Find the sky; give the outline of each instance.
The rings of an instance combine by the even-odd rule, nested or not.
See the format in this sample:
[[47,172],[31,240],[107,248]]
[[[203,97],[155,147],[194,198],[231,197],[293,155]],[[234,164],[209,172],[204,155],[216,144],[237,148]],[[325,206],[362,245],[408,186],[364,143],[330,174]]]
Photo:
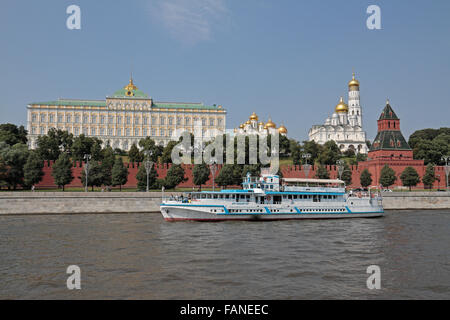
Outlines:
[[[0,123],[26,124],[26,107],[28,103],[63,98],[88,99],[102,99],[126,85],[132,71],[135,84],[156,101],[198,102],[221,105],[227,110],[227,129],[233,129],[246,120],[255,111],[263,122],[270,117],[278,125],[284,124],[289,130],[289,137],[302,141],[307,139],[310,126],[322,123],[333,111],[341,95],[348,99],[348,83],[354,70],[360,83],[364,128],[370,141],[376,136],[377,120],[388,97],[401,122],[402,130],[406,138],[417,129],[450,127],[450,0],[397,0],[393,1],[335,0],[306,1],[302,0],[138,0],[131,1],[47,0],[39,1],[3,0],[0,16]],[[77,4],[81,10],[81,30],[68,30],[66,8]],[[366,25],[369,5],[378,5],[381,10],[381,30],[369,30]]]

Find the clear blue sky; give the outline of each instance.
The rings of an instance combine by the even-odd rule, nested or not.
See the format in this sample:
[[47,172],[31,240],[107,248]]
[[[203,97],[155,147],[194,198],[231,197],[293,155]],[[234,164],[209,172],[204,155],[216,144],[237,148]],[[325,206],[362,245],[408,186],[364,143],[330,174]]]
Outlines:
[[[160,0],[148,1],[66,0],[41,1],[3,0],[0,15],[0,123],[26,124],[26,103],[60,98],[101,99],[127,84],[131,68],[137,86],[158,101],[203,102],[207,104],[221,104],[228,110],[227,127],[234,128],[254,111],[265,121],[269,115],[277,125],[284,124],[289,130],[289,137],[305,140],[311,124],[321,124],[332,112],[341,94],[347,96],[347,84],[354,68],[360,81],[365,130],[372,141],[376,133],[376,123],[387,97],[402,121],[403,132],[407,138],[416,129],[450,126],[450,0],[421,1],[413,0],[380,1],[348,0],[311,1],[223,0]],[[82,15],[82,30],[67,30],[66,25],[66,8],[72,4],[80,5]],[[380,5],[382,14],[382,30],[366,29],[367,7],[372,4]]]

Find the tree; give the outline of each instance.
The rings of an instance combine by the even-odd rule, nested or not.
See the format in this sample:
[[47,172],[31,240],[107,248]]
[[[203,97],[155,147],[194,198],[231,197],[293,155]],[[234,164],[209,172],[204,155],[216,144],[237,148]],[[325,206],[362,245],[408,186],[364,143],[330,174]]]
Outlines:
[[351,171],[349,166],[346,162],[344,165],[344,170],[342,174],[341,178],[345,183],[348,186],[352,184],[352,171]]
[[330,177],[329,173],[325,166],[321,165],[320,164],[316,172],[316,178],[321,179],[329,179]]
[[395,171],[387,165],[385,165],[382,169],[380,175],[380,183],[383,187],[387,188],[392,185],[394,184],[397,179],[396,174],[395,176]]
[[174,147],[180,143],[176,141],[169,141],[169,142],[162,152],[161,161],[163,163],[172,163],[172,152]]
[[59,156],[63,152],[70,152],[72,147],[73,141],[73,135],[68,133],[67,131],[57,130],[55,128],[51,128],[46,135],[40,136],[37,139],[37,148],[36,150],[40,156],[44,160],[51,160],[55,161]]
[[139,150],[137,146],[133,143],[128,153],[129,159],[129,160],[131,163],[142,162],[144,157],[144,156]]
[[[147,186],[147,173],[144,162],[143,164],[142,162],[141,164],[136,175],[136,179],[138,183],[138,190],[140,190],[145,191]],[[157,178],[158,178],[158,174],[154,165],[152,167],[149,173],[149,189],[158,189],[160,188],[160,184]]]
[[9,189],[12,187],[15,191],[18,185],[24,185],[24,172],[23,168],[28,159],[29,153],[27,145],[19,143],[12,146],[12,147],[7,144],[3,142],[0,148],[0,157],[2,158],[7,170],[5,177],[5,181]]
[[319,155],[317,159],[320,164],[325,165],[332,165],[336,164],[337,160],[339,160],[341,153],[337,144],[332,140],[326,142],[323,146],[322,150]]
[[364,169],[361,174],[360,177],[360,182],[361,186],[365,188],[369,187],[372,183],[372,176],[368,169]]
[[194,165],[193,174],[193,184],[199,186],[201,191],[201,186],[206,183],[209,179],[210,173],[210,169],[207,164],[201,163],[203,164],[198,164]]
[[128,179],[128,170],[123,163],[122,157],[118,157],[115,161],[113,166],[112,169],[112,175],[111,182],[112,186],[116,186],[118,185],[120,186],[120,190],[121,192],[121,187],[127,183]]
[[68,154],[62,153],[59,157],[54,164],[52,168],[52,175],[56,184],[60,187],[62,187],[63,191],[65,190],[65,185],[70,184],[74,178],[72,174],[72,168],[73,164]]
[[28,187],[32,186],[39,183],[42,179],[44,175],[43,169],[44,163],[37,152],[30,152],[27,161],[24,166],[24,185]]
[[435,166],[431,163],[427,165],[425,174],[424,175],[422,179],[423,182],[425,187],[431,189],[433,185],[436,180],[435,171]]
[[218,185],[224,187],[232,185],[235,185],[234,170],[234,165],[230,164],[225,164],[220,171],[215,181]]
[[[106,177],[105,172],[102,167],[101,163],[94,161],[90,162],[89,163],[89,167],[87,181],[87,186],[90,186],[94,191],[94,187],[100,187],[103,185],[108,185],[104,182]],[[83,169],[80,177],[78,177],[82,183],[85,188],[86,186],[86,173],[84,169]]]
[[173,189],[179,185],[181,183],[187,180],[185,177],[185,172],[182,166],[180,165],[172,165],[168,171],[166,176],[164,180],[164,186],[168,189]]
[[156,145],[155,141],[149,137],[145,137],[147,138],[142,139],[139,141],[139,145],[142,149],[144,151],[150,151],[152,152],[152,156],[151,160],[156,163],[158,160],[158,158],[162,156],[163,148],[164,147]]
[[401,181],[402,181],[403,185],[409,187],[410,192],[412,187],[417,185],[420,181],[420,179],[419,175],[416,170],[412,167],[406,167],[404,171],[402,173],[400,177]]
[[100,145],[101,147],[102,142],[100,139],[96,138],[87,137],[83,134],[82,134],[73,139],[72,151],[73,159],[77,161],[83,161],[85,153],[86,154],[90,154],[92,155],[92,159],[98,161],[99,155],[98,153],[92,154],[91,153],[91,152],[97,150],[98,152],[98,148],[94,149],[91,148],[96,144]]
[[27,130],[25,130],[24,126],[17,127],[17,126],[13,124],[8,123],[6,124],[0,124],[0,142],[2,141],[4,142],[11,147],[17,144],[27,144]]

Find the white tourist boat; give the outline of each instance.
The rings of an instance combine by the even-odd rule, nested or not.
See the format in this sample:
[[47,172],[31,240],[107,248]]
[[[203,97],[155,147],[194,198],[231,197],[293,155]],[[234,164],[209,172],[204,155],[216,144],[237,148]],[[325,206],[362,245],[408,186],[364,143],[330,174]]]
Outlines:
[[185,220],[204,221],[250,220],[278,220],[356,218],[371,218],[384,216],[384,211],[380,193],[363,192],[357,193],[346,193],[345,183],[340,180],[307,179],[287,178],[281,179],[276,175],[264,174],[256,179],[248,174],[243,183],[243,189],[215,191],[191,192],[179,197],[172,196],[163,200],[160,206],[161,213],[166,221],[181,221]]

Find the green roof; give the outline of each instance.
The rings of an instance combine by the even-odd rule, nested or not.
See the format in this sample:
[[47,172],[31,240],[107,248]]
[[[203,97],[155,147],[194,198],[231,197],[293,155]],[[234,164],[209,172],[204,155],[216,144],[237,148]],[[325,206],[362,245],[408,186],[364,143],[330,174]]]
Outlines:
[[211,110],[215,110],[220,109],[216,106],[206,106],[201,103],[183,103],[163,102],[154,102],[152,106],[154,108],[178,109],[192,109]]
[[399,120],[399,119],[388,102],[384,109],[383,110],[381,115],[379,119],[380,120]]
[[30,103],[30,105],[39,105],[58,106],[92,106],[105,107],[106,105],[106,101],[100,100],[84,100],[64,99],[58,99],[60,100],[42,102],[38,102]]
[[149,99],[149,96],[140,90],[139,89],[131,90],[130,91],[134,94],[132,95],[127,95],[128,92],[129,91],[124,88],[124,89],[117,90],[112,96],[112,98],[118,98],[137,99]]
[[383,150],[411,150],[410,146],[405,139],[400,131],[380,131],[377,135],[375,139],[372,144],[370,151]]

